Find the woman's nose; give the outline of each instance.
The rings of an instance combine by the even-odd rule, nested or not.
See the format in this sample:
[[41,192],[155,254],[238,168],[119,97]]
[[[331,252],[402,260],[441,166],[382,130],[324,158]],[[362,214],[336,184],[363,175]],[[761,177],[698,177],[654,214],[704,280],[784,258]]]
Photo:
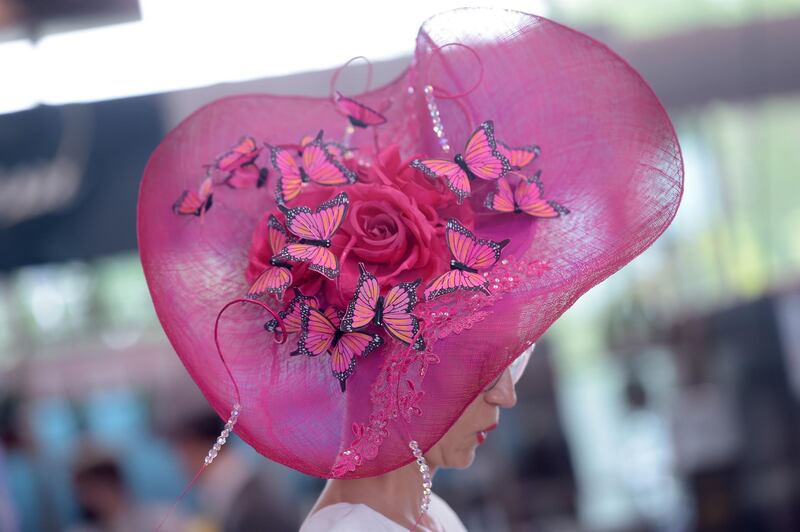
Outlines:
[[517,399],[515,391],[515,386],[509,369],[506,369],[495,386],[485,394],[485,400],[491,404],[506,408],[510,408],[516,405]]

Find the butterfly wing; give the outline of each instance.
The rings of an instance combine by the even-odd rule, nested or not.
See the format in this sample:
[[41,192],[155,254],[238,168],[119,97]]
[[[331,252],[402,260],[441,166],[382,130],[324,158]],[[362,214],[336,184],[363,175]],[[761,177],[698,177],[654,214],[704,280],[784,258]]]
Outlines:
[[512,169],[518,170],[529,164],[539,156],[541,152],[539,146],[531,145],[516,147],[511,147],[505,143],[498,140],[497,143],[497,150],[507,158]]
[[339,262],[337,257],[327,248],[310,244],[296,243],[288,243],[277,256],[281,259],[296,262],[309,262],[309,269],[319,272],[330,279],[335,279],[339,273]]
[[219,170],[227,172],[235,170],[245,165],[253,162],[258,156],[260,152],[260,148],[254,138],[250,137],[244,137],[240,139],[239,143],[217,159],[216,165]]
[[[291,285],[292,279],[291,271],[287,268],[280,266],[271,265],[265,269],[251,286],[247,297],[258,297],[266,293],[270,293],[281,297],[286,289]],[[287,235],[286,231],[274,215],[270,215],[267,226],[267,233],[268,239],[273,256],[277,255],[285,246],[287,242]]]
[[482,123],[472,134],[467,143],[463,157],[469,169],[476,177],[486,180],[496,180],[506,175],[511,168],[508,160],[497,148],[494,136],[493,122],[489,120]]
[[346,158],[351,156],[354,149],[347,146],[343,144],[336,142],[331,141],[324,144],[327,151],[336,158],[339,159]]
[[173,212],[180,215],[190,215],[199,216],[204,205],[198,196],[194,191],[184,190],[182,193],[173,205]]
[[424,298],[428,301],[446,294],[454,292],[459,289],[458,278],[457,280],[459,270],[449,270],[436,278],[426,286],[424,293]]
[[[344,145],[344,144],[333,141],[328,141],[323,144],[329,153],[335,157],[340,159],[350,154],[354,150]],[[305,135],[300,140],[298,156],[302,156],[302,150],[316,139],[316,137],[312,135]]]
[[[315,297],[303,295],[297,288],[294,288],[295,295],[284,310],[279,312],[279,316],[282,320],[287,333],[296,333],[300,331],[300,311],[303,304],[310,306],[314,308],[318,308],[318,303]],[[278,319],[271,319],[264,324],[265,330],[273,332],[279,328]]]
[[324,313],[327,318],[332,322],[334,326],[338,329],[341,322],[341,318],[344,313],[339,310],[334,306],[330,306],[325,309]]
[[279,204],[284,204],[294,199],[300,194],[303,184],[303,180],[301,175],[299,166],[289,151],[278,147],[271,146],[271,161],[274,168],[279,174],[277,182],[277,198]]
[[535,217],[552,218],[568,214],[569,210],[554,201],[544,199],[544,190],[543,185],[540,179],[540,171],[536,174],[520,182],[515,191],[515,200],[517,205],[521,211]]
[[212,195],[213,183],[210,177],[203,181],[198,192],[186,190],[179,197],[173,205],[173,210],[176,214],[185,215],[201,216],[205,212],[209,210],[212,204]]
[[456,194],[459,204],[467,197],[471,194],[471,187],[469,179],[466,173],[454,162],[441,159],[426,159],[424,160],[416,159],[412,161],[411,166],[415,169],[434,179],[443,179],[451,191]]
[[298,347],[297,354],[302,354],[308,356],[317,356],[328,351],[330,349],[334,336],[336,333],[336,329],[327,317],[317,309],[301,303],[300,314],[300,332],[298,340]]
[[380,289],[379,284],[375,276],[365,270],[364,264],[359,263],[360,275],[356,287],[354,295],[347,308],[341,322],[340,328],[344,331],[348,332],[366,327],[374,317],[378,299],[380,295]]
[[383,339],[379,335],[359,332],[343,333],[337,344],[331,350],[331,358],[330,362],[333,375],[340,381],[342,392],[346,390],[346,380],[351,376],[355,369],[356,361],[356,357],[365,357],[376,348],[382,345]]
[[500,258],[501,250],[508,244],[508,240],[497,242],[491,240],[477,239],[470,231],[453,217],[448,222],[445,229],[445,237],[449,248],[455,260],[470,268],[477,269],[483,269],[493,266]]
[[224,184],[230,188],[237,189],[244,189],[261,188],[265,183],[268,176],[268,168],[260,168],[254,164],[246,164],[230,172],[228,176],[224,179]]
[[346,97],[337,91],[335,101],[337,106],[343,113],[347,115],[352,125],[356,127],[365,128],[369,126],[376,126],[386,123],[387,119],[382,114],[371,108],[351,98]]
[[[422,280],[411,282],[401,283],[390,290],[385,299],[382,319],[384,327],[391,336],[407,345],[411,344],[419,330],[419,322],[412,312],[418,301],[416,290]],[[415,342],[415,348],[419,345],[424,345],[424,341],[420,344],[421,338],[417,338]]]
[[322,131],[320,131],[317,137],[311,142],[306,145],[303,150],[303,166],[311,181],[317,184],[329,186],[344,185],[355,183],[357,179],[357,174],[346,167],[329,152],[322,140]]
[[286,225],[290,232],[301,238],[312,240],[329,240],[341,224],[347,213],[349,206],[349,201],[346,193],[340,193],[336,197],[321,204],[313,214],[308,207],[303,206],[291,209],[282,209],[286,216]]
[[288,268],[277,266],[268,266],[259,276],[251,286],[246,297],[252,298],[256,298],[261,296],[266,293],[273,294],[281,298],[284,292],[292,284],[292,274]]
[[267,226],[267,235],[269,244],[273,255],[277,255],[285,246],[287,244],[288,236],[286,230],[274,215],[270,215]]
[[482,274],[455,269],[447,272],[439,276],[426,287],[425,294],[425,298],[429,301],[446,294],[454,292],[459,289],[475,291],[480,290],[489,295],[488,287],[488,281]]
[[300,143],[300,147],[301,149],[298,155],[302,156],[302,149],[306,147],[308,145],[315,140],[315,136],[311,135],[305,135],[301,138]]
[[489,209],[503,213],[514,213],[516,207],[514,199],[514,193],[509,182],[505,179],[499,179],[497,182],[497,186],[496,191],[489,193],[485,201],[485,206]]

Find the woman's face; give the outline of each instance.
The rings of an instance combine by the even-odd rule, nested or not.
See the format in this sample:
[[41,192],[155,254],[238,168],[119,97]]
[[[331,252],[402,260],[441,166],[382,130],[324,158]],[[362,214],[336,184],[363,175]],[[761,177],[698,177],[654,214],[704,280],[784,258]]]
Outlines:
[[476,398],[466,409],[461,416],[437,444],[432,447],[426,454],[427,461],[433,467],[458,468],[465,468],[471,465],[475,457],[476,448],[486,439],[487,434],[497,426],[500,408],[512,408],[516,403],[515,385],[511,371],[507,368],[496,381],[480,394]]

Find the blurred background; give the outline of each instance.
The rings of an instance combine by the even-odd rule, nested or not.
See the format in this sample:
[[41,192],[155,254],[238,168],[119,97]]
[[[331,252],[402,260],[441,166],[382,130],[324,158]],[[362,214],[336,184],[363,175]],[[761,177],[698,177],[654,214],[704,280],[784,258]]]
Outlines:
[[[675,222],[652,249],[607,282],[586,295],[545,334],[518,389],[519,402],[480,451],[472,469],[438,474],[436,488],[473,531],[800,531],[800,15],[798,0],[530,0],[492,3],[546,16],[602,39],[644,74],[664,103],[676,125],[686,162],[685,196]],[[408,65],[418,25],[430,14],[471,2],[336,3],[196,2],[161,0],[0,0],[0,532],[152,530],[193,474],[221,427],[182,368],[156,320],[136,252],[135,208],[139,179],[148,156],[169,129],[201,104],[227,94],[259,91],[326,95],[332,70],[354,55],[369,54],[378,84],[393,78]],[[167,530],[244,532],[297,529],[323,483],[269,462],[234,440],[181,503]],[[343,83],[357,91],[363,82],[364,67],[354,66]]]

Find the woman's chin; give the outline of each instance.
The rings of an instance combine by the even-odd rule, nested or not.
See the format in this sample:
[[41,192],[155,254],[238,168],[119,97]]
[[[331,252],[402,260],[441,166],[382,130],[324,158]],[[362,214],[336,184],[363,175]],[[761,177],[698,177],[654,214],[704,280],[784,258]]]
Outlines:
[[450,467],[456,469],[465,469],[471,466],[475,459],[476,453],[477,445],[475,445],[466,450],[459,453],[457,457],[455,457]]

